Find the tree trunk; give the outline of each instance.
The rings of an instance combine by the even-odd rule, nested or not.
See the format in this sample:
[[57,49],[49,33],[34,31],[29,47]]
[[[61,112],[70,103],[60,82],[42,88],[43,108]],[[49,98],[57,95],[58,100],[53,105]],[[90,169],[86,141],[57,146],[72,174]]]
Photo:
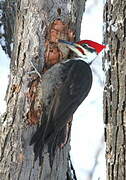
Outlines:
[[126,180],[126,1],[118,0],[110,0],[106,2],[104,12],[105,34],[105,41],[109,47],[108,51],[106,51],[104,61],[104,69],[106,73],[106,82],[104,92],[104,121],[106,126],[105,129],[106,151],[107,173],[107,180]]
[[[7,111],[2,120],[2,126],[0,132],[0,142],[1,146],[0,151],[0,180],[39,180],[61,180],[68,179],[69,161],[69,157],[68,157],[70,148],[69,141],[64,147],[64,148],[57,151],[52,169],[50,168],[49,163],[48,153],[45,153],[42,166],[39,166],[39,162],[34,160],[33,147],[29,145],[30,140],[35,131],[38,124],[42,123],[41,121],[44,111],[42,95],[41,83],[42,83],[40,76],[49,68],[54,64],[69,56],[68,50],[58,46],[57,41],[58,38],[63,38],[69,40],[79,39],[81,22],[85,4],[85,0],[49,0],[45,1],[41,0],[20,0],[16,1],[13,1],[14,5],[14,12],[16,7],[16,17],[12,18],[6,14],[10,23],[12,19],[15,25],[14,32],[10,32],[10,37],[14,37],[14,47],[11,55],[12,57],[10,67],[11,68],[10,81],[6,97],[7,105]],[[10,8],[11,0],[6,0],[6,5],[5,9],[8,10],[13,14],[13,9]],[[35,73],[31,72],[37,69]]]

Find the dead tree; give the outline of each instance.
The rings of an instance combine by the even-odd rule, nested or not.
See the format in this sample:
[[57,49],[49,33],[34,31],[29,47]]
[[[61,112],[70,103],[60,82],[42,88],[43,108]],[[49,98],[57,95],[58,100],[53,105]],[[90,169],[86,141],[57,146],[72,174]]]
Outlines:
[[104,92],[104,121],[106,126],[105,129],[106,152],[107,174],[107,180],[126,180],[126,1],[117,0],[111,1],[113,0],[108,0],[105,5],[104,11],[105,35],[105,41],[108,45],[108,49],[106,51],[104,61],[104,69],[106,73],[106,82]]
[[[0,179],[3,180],[41,180],[64,180],[70,178],[69,153],[70,147],[69,142],[59,151],[57,151],[53,168],[51,169],[49,165],[48,153],[45,153],[42,166],[39,166],[38,161],[34,162],[33,146],[29,146],[29,144],[31,137],[35,131],[38,124],[43,123],[41,121],[44,110],[42,95],[41,83],[42,83],[40,76],[50,67],[68,57],[69,53],[68,50],[58,46],[57,41],[58,38],[62,39],[63,38],[72,41],[79,39],[82,16],[84,11],[85,4],[85,0],[45,0],[47,1],[39,0],[29,0],[31,1],[23,0],[6,0],[4,6],[5,11],[4,18],[6,21],[5,31],[6,29],[6,40],[10,46],[13,41],[13,49],[12,53],[9,51],[11,58],[10,71],[10,79],[6,97],[7,105],[7,110],[2,120],[2,124],[0,134]],[[35,70],[35,73],[31,72]]]

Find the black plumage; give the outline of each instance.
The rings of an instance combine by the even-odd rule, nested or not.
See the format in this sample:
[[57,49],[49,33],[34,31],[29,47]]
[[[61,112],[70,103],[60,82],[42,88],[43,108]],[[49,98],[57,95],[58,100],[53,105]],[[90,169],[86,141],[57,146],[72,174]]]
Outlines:
[[[30,145],[34,144],[35,161],[39,156],[40,164],[41,164],[43,153],[43,152],[45,145],[47,145],[49,154],[50,164],[52,167],[54,157],[56,152],[57,148],[61,148],[62,144],[66,141],[67,131],[67,125],[72,117],[73,113],[75,112],[78,107],[87,96],[91,88],[92,82],[92,72],[90,67],[87,63],[80,59],[76,58],[72,60],[68,60],[55,65],[52,67],[47,71],[45,73],[42,78],[42,85],[43,93],[42,97],[45,107],[45,112],[44,119],[43,123],[39,126],[37,130],[33,136],[31,140]],[[44,91],[45,88],[45,93]]]

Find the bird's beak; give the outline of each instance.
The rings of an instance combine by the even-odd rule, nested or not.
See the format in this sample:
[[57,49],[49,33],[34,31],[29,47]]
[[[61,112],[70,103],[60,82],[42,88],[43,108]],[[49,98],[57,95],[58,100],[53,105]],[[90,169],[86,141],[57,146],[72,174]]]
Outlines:
[[58,42],[65,44],[69,46],[73,46],[76,47],[76,43],[65,40],[63,40],[59,39]]

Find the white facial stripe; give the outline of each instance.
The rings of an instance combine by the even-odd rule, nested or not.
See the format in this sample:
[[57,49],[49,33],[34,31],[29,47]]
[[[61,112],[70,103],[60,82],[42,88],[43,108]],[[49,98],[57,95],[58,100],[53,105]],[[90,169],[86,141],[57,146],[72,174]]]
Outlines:
[[[93,53],[89,51],[82,46],[78,44],[76,44],[76,48],[77,47],[81,48],[84,52],[86,56],[90,56],[90,55],[95,53],[96,55],[96,51],[93,52]],[[93,48],[92,47],[92,49],[93,49]],[[78,51],[79,51],[79,50],[78,49]]]
[[75,46],[81,48],[84,52],[85,54],[85,48],[82,48],[84,47],[78,44],[75,44]]
[[[89,54],[95,52],[96,52],[95,48],[93,48],[87,44],[86,43],[84,48],[82,45],[76,44],[75,45],[75,46],[81,48],[87,56]],[[89,50],[90,48],[90,52]]]
[[[92,52],[92,53],[80,45],[79,44],[75,44],[75,46],[77,46],[75,47],[72,45],[67,44],[68,48],[75,52],[79,57],[75,59],[81,60],[80,59],[86,62],[87,63],[91,63],[93,59],[94,60],[97,56],[97,52],[96,51]],[[85,53],[85,55],[81,53],[76,47],[82,48]]]
[[[85,58],[85,54],[84,56],[77,48],[72,45],[68,45],[67,43],[68,48],[69,48],[73,51],[79,56]],[[77,46],[80,47],[81,49],[81,46]]]

